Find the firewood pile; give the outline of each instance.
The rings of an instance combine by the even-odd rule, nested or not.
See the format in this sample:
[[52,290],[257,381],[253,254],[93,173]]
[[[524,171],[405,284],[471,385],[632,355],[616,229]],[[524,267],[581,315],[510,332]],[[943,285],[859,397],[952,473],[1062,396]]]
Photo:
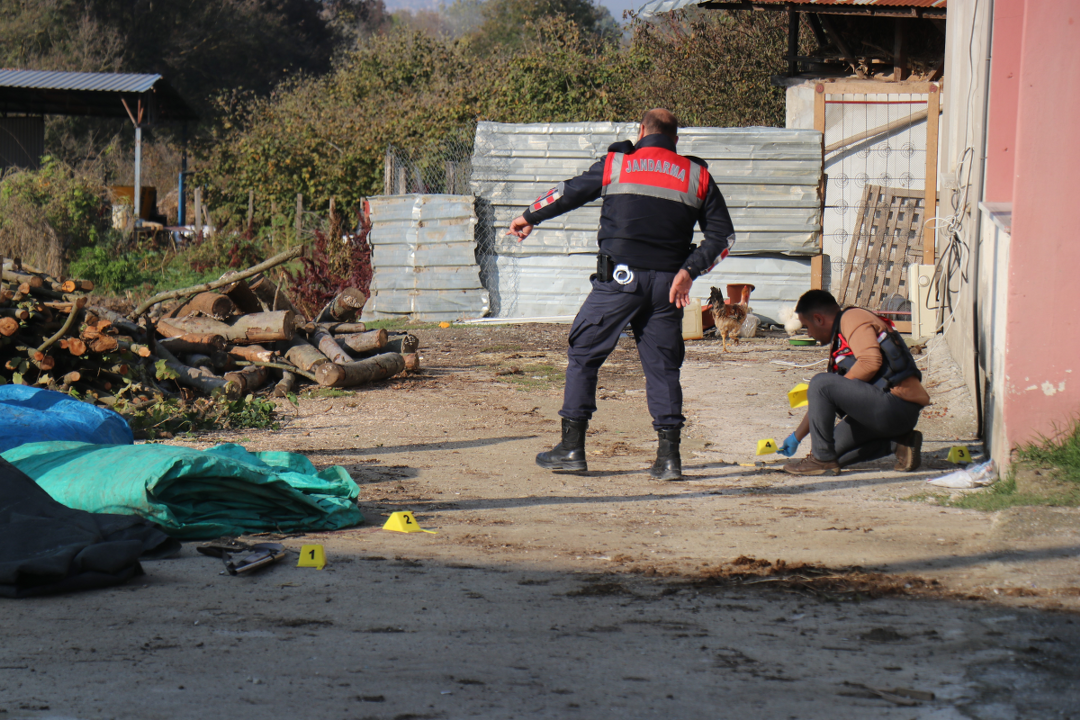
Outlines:
[[419,370],[418,339],[409,333],[389,335],[386,330],[369,330],[357,320],[366,299],[361,291],[347,288],[310,321],[294,307],[287,294],[266,275],[266,271],[300,254],[298,247],[247,270],[228,274],[213,283],[161,293],[149,299],[125,316],[93,303],[91,281],[57,279],[15,260],[4,260],[0,290],[0,384],[7,381],[65,391],[76,390],[82,398],[112,407],[121,401],[136,405],[158,402],[161,398],[221,393],[233,399],[267,387],[274,397],[286,397],[307,380],[324,387],[347,388]]

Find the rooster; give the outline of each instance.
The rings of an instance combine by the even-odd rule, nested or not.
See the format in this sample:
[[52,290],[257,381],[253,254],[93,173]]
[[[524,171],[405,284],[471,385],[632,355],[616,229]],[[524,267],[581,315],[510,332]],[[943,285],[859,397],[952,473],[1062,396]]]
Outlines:
[[736,346],[739,342],[739,337],[741,326],[747,315],[747,306],[746,302],[749,289],[744,293],[743,302],[739,304],[725,304],[722,292],[719,288],[712,287],[710,297],[710,311],[715,321],[716,333],[722,340],[724,352],[730,352],[727,346],[727,339],[732,340]]

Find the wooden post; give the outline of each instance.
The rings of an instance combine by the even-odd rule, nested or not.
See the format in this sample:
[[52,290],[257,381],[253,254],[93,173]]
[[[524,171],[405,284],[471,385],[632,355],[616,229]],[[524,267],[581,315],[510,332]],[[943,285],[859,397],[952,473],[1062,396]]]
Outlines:
[[297,194],[296,199],[295,224],[295,236],[297,241],[300,240],[302,228],[303,202],[303,198],[302,194]]
[[[824,245],[823,231],[825,204],[825,197],[827,180],[823,173],[819,187],[822,226],[821,253],[811,258],[811,289],[823,289]],[[825,86],[819,82],[815,87],[814,104],[814,129],[821,132],[822,160],[822,166],[824,169],[824,157],[826,121],[825,110]]]
[[247,216],[247,220],[246,225],[249,230],[251,229],[254,218],[254,190],[249,190]]
[[936,216],[937,202],[937,178],[940,94],[940,85],[932,84],[928,94],[926,140],[926,159],[923,243],[923,264],[934,265],[936,258],[936,235],[932,218]]
[[194,190],[194,224],[196,231],[196,235],[201,238],[202,234],[202,187],[196,187]]
[[814,108],[814,128],[823,134],[822,141],[822,145],[824,150],[825,117],[825,86],[821,82],[815,85]]
[[330,221],[333,222],[333,217],[335,213],[335,197],[331,196],[329,204],[329,211]]
[[894,28],[894,45],[893,58],[894,62],[893,81],[899,82],[906,79],[908,72],[907,44],[906,40],[907,20],[903,18],[896,18]]
[[395,163],[396,177],[396,187],[395,194],[406,194],[406,168],[404,164],[399,164]]
[[384,159],[384,195],[393,195],[393,157],[390,146],[388,147]]
[[788,11],[789,26],[788,31],[788,76],[794,76],[798,74],[798,39],[799,35],[800,13],[793,6],[789,6]]

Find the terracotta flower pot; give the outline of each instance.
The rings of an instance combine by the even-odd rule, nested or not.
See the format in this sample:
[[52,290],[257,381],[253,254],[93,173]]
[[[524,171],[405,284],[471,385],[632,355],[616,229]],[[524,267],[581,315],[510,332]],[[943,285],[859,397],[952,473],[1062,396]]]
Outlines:
[[748,303],[750,294],[755,288],[754,284],[743,283],[727,284],[727,295],[725,299],[726,304]]

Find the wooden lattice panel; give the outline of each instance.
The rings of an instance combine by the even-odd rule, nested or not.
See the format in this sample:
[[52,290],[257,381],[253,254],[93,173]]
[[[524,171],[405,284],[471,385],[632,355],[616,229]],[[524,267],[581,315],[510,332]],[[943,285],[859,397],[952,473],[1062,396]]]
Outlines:
[[907,299],[907,281],[905,269],[908,264],[922,262],[922,238],[925,207],[924,191],[868,185],[864,191],[847,260],[844,265],[838,300],[841,306],[858,306],[876,311],[889,296],[896,294]]

